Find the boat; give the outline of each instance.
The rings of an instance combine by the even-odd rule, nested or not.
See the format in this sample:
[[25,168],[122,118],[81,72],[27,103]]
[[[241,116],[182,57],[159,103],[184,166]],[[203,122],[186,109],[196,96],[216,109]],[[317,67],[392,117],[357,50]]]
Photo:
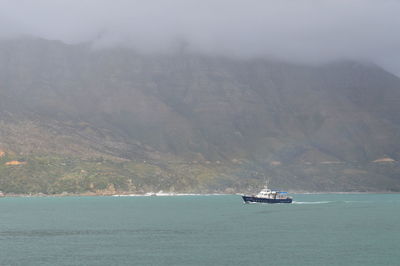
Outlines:
[[272,190],[268,188],[268,184],[266,184],[262,190],[256,195],[242,195],[242,197],[245,203],[292,203],[292,198],[288,196],[288,192],[273,190]]

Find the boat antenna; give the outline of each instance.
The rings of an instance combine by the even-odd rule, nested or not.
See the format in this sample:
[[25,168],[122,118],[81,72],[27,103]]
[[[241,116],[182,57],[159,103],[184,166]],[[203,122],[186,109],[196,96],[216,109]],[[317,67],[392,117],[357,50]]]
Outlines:
[[264,179],[265,187],[269,187],[268,186],[270,182],[270,179],[265,175],[264,174]]

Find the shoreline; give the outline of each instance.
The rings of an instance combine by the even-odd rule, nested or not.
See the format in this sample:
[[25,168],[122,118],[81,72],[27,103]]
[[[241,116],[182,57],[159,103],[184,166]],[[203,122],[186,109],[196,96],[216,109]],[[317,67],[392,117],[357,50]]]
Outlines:
[[[28,194],[24,194],[4,193],[0,194],[0,198],[14,198],[21,197],[19,198],[40,197],[163,197],[186,196],[217,196],[238,195],[242,195],[246,193],[217,193],[219,192],[211,193],[184,193],[186,192],[172,193],[161,192],[135,193],[124,192],[116,193],[103,193],[87,192],[85,193],[71,193],[49,194],[40,193]],[[308,195],[331,194],[400,194],[400,192],[386,191],[382,191],[356,192],[358,191],[350,192],[307,192],[301,191],[296,192],[294,191],[288,193],[295,195]]]

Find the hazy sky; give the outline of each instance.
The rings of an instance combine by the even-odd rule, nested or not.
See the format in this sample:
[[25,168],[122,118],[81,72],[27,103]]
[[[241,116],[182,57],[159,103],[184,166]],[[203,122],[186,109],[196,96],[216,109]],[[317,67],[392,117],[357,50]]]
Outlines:
[[97,47],[116,45],[127,45],[146,52],[173,51],[185,44],[187,51],[248,57],[269,56],[300,62],[321,62],[340,59],[360,59],[373,61],[400,75],[400,0],[208,0],[25,0],[0,0],[0,38],[11,38],[26,34],[73,43],[94,40]]

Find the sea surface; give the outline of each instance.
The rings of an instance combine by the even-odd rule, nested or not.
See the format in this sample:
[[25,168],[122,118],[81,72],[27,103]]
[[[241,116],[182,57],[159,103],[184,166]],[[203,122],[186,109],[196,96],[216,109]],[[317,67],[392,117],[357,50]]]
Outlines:
[[294,194],[294,204],[244,204],[239,195],[201,196],[129,197],[56,197],[0,198],[0,265],[206,265],[391,265],[400,265],[400,194]]

